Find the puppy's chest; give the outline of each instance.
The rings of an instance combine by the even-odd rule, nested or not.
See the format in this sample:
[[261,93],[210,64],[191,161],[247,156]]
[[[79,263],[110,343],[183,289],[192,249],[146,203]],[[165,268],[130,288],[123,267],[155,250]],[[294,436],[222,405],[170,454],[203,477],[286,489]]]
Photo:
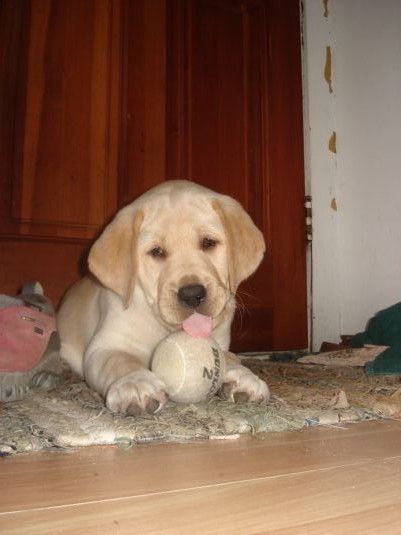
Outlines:
[[157,345],[169,332],[152,317],[144,316],[127,311],[123,313],[110,315],[104,325],[102,335],[108,338],[108,343],[112,342],[114,346],[122,350],[130,353],[141,359],[144,364],[148,362],[154,349]]

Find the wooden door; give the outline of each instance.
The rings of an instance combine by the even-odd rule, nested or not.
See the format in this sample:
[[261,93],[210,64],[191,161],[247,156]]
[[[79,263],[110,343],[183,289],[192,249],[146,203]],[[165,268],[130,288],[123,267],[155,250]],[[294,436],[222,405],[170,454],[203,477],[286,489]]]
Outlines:
[[258,273],[240,288],[241,311],[234,326],[233,348],[239,350],[287,349],[307,346],[306,282],[303,201],[304,197],[299,13],[297,0],[124,0],[33,0],[22,2],[3,0],[1,4],[0,35],[3,57],[0,75],[2,86],[0,137],[2,143],[0,195],[1,240],[0,291],[13,293],[23,281],[34,278],[42,280],[50,296],[57,301],[66,287],[84,270],[85,252],[104,221],[118,208],[153,185],[170,178],[189,178],[239,199],[264,231],[269,251]]

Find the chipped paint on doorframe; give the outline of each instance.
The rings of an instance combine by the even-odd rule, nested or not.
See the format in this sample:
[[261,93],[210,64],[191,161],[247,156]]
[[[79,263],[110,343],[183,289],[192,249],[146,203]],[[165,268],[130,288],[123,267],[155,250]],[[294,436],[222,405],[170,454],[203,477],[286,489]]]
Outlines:
[[329,13],[328,4],[329,0],[323,0],[324,16],[326,18],[328,17]]
[[331,93],[333,93],[332,80],[332,57],[331,48],[330,46],[326,46],[326,58],[324,70],[324,78],[328,85],[330,94]]
[[328,144],[329,151],[335,154],[337,153],[336,138],[336,133],[337,132],[333,131],[331,136],[330,137]]

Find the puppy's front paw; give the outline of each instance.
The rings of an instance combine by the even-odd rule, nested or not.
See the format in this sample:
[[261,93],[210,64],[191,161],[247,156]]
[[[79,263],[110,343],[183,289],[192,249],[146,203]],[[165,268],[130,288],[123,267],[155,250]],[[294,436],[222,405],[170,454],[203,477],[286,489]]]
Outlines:
[[247,368],[241,365],[236,365],[228,367],[219,394],[221,398],[235,402],[242,402],[246,401],[258,403],[265,403],[269,400],[270,394],[269,389],[266,383],[255,375]]
[[164,406],[168,399],[164,382],[157,378],[155,374],[148,370],[144,369],[138,371],[132,372],[122,377],[111,384],[106,395],[106,405],[112,412],[121,413],[132,416],[138,416],[144,414],[151,414],[156,412]]

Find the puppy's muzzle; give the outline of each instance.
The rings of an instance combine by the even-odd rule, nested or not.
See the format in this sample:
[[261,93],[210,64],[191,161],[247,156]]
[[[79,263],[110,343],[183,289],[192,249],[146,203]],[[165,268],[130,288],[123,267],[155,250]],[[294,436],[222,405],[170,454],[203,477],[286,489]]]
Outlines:
[[193,285],[188,285],[181,287],[178,291],[177,297],[179,302],[186,307],[195,309],[205,302],[207,297],[207,290],[203,285],[199,284]]

